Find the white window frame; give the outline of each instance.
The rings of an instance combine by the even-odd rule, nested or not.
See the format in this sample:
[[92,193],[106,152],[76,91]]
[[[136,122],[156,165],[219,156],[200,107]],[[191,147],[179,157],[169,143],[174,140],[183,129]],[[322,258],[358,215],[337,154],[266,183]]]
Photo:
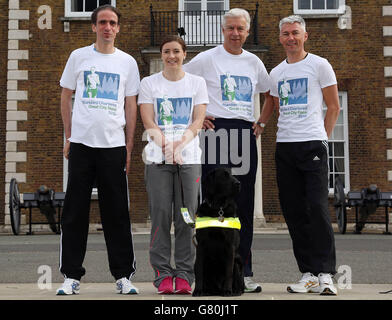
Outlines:
[[[336,16],[341,15],[345,13],[346,6],[345,5],[345,0],[339,0],[339,5],[337,9],[300,9],[298,8],[299,0],[294,0],[293,3],[293,9],[294,14],[302,15],[305,16],[309,15],[324,16]],[[327,0],[325,0],[326,3]]]
[[[328,143],[341,142],[344,146],[344,190],[346,194],[350,189],[350,181],[349,158],[349,140],[348,117],[348,100],[346,91],[339,91],[339,95],[341,114],[343,118],[342,120],[343,130],[343,140],[339,139],[334,139],[334,134],[332,133]],[[334,180],[335,174],[335,168],[330,168],[329,178]],[[332,195],[334,194],[334,187],[329,188],[329,194]],[[324,115],[326,111],[326,106],[324,103],[323,108]],[[338,126],[340,125],[336,125],[334,131]],[[333,181],[333,186],[335,185],[335,181]],[[334,151],[330,151],[330,153]]]
[[[184,11],[184,0],[179,0],[179,5],[178,3],[179,11]],[[224,10],[229,10],[230,6],[230,0],[224,0]],[[203,11],[207,10],[207,2],[209,1],[200,1],[202,2],[202,6],[201,10],[203,10]],[[194,1],[197,2],[199,1]],[[189,0],[191,1],[193,0]]]
[[[87,18],[91,17],[92,11],[74,12],[71,11],[71,0],[65,0],[65,17],[68,18]],[[116,0],[111,0],[111,4],[114,8],[116,5]],[[97,0],[97,3],[99,3],[99,0]]]

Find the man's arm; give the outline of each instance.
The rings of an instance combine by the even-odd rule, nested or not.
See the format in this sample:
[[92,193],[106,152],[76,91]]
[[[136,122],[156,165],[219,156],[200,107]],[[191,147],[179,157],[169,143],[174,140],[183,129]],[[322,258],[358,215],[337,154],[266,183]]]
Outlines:
[[137,107],[136,96],[127,96],[125,99],[125,108],[126,130],[126,149],[127,151],[126,170],[127,175],[130,171],[131,158],[131,154],[133,149],[134,141],[134,136],[136,127],[137,113]]
[[[267,124],[274,111],[274,101],[273,96],[271,96],[269,92],[265,92],[267,93],[264,93],[265,98],[261,113],[259,119],[256,121],[262,123]],[[256,135],[256,139],[264,130],[265,129],[256,123],[255,122],[252,127],[254,131],[254,135]]]
[[62,88],[61,97],[61,113],[66,141],[64,145],[63,152],[65,158],[68,159],[69,150],[70,146],[70,141],[68,140],[71,136],[71,132],[72,110],[72,100],[73,90],[68,89],[66,88]]
[[324,119],[324,125],[328,138],[331,134],[334,128],[339,115],[340,109],[337,85],[331,85],[333,86],[329,86],[322,89],[323,95],[324,100],[327,106],[327,110],[326,115]]

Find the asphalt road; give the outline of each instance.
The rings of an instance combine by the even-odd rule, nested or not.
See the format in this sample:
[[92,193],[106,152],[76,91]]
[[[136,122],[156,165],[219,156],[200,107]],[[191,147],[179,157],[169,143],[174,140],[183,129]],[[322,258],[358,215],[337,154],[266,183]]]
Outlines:
[[[52,282],[62,282],[63,278],[58,269],[60,236],[52,234],[46,235],[0,235],[0,283],[35,283],[43,273],[51,272]],[[335,234],[338,273],[336,279],[351,272],[351,280],[353,284],[392,284],[392,235],[374,234],[364,234],[360,235],[348,234]],[[253,263],[254,279],[262,283],[289,283],[297,280],[300,275],[292,251],[291,241],[288,234],[255,234],[253,246]],[[100,283],[114,282],[108,267],[106,248],[102,234],[89,234],[87,254],[84,265],[87,274],[83,277],[83,282]],[[148,258],[149,234],[134,234],[134,246],[137,263],[137,270],[133,282],[151,282],[153,278],[153,272]]]

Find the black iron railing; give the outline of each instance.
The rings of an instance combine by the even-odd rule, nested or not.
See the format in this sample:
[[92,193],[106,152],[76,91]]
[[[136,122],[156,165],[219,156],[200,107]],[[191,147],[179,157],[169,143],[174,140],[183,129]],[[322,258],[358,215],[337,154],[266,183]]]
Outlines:
[[[153,6],[150,4],[150,19],[151,27],[150,34],[151,40],[150,42],[151,46],[158,46],[165,36],[172,34],[177,34],[183,38],[187,45],[200,46],[223,44],[223,36],[221,31],[221,27],[224,15],[226,11],[211,10],[207,11],[153,11]],[[254,45],[258,45],[258,11],[259,5],[257,2],[255,10],[248,10],[251,17],[250,33],[246,44]]]

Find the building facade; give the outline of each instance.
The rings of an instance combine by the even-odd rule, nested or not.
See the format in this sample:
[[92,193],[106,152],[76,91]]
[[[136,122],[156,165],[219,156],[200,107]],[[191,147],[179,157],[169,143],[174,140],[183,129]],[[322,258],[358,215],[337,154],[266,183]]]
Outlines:
[[[109,3],[117,7],[122,13],[120,32],[116,40],[116,46],[131,55],[138,61],[141,77],[160,70],[159,42],[163,35],[173,32],[182,35],[188,44],[188,57],[222,42],[220,28],[222,12],[231,8],[241,7],[250,11],[253,25],[245,48],[261,57],[268,71],[286,58],[278,38],[278,24],[280,19],[293,13],[300,14],[305,18],[309,35],[305,50],[326,57],[336,72],[342,111],[330,142],[330,167],[331,219],[335,221],[333,203],[334,181],[339,176],[344,182],[345,191],[358,190],[374,183],[383,191],[392,191],[392,27],[392,6],[389,0],[365,1],[343,0],[284,0],[280,1],[252,0],[197,0],[140,0],[136,1],[116,0],[56,0],[34,1],[0,0],[1,17],[0,22],[0,35],[5,45],[0,48],[0,150],[0,189],[3,195],[0,199],[0,226],[10,231],[9,196],[9,185],[12,178],[17,178],[20,193],[35,192],[42,184],[57,191],[65,191],[67,173],[66,162],[61,154],[64,138],[60,110],[60,93],[59,80],[69,55],[74,49],[92,44],[95,39],[90,20],[91,11],[99,4]],[[274,114],[259,142],[260,156],[258,176],[256,216],[262,222],[284,222],[280,209],[275,174],[274,157],[277,115]],[[141,120],[139,113],[129,182],[131,219],[134,224],[148,222],[148,207],[144,181],[144,166],[142,152],[145,144]],[[91,224],[99,224],[98,201],[93,193],[90,220]],[[36,209],[33,213],[33,220],[46,220]],[[378,221],[385,219],[381,209],[374,216]],[[29,219],[22,210],[22,225]],[[349,221],[353,221],[353,215],[349,212]]]

